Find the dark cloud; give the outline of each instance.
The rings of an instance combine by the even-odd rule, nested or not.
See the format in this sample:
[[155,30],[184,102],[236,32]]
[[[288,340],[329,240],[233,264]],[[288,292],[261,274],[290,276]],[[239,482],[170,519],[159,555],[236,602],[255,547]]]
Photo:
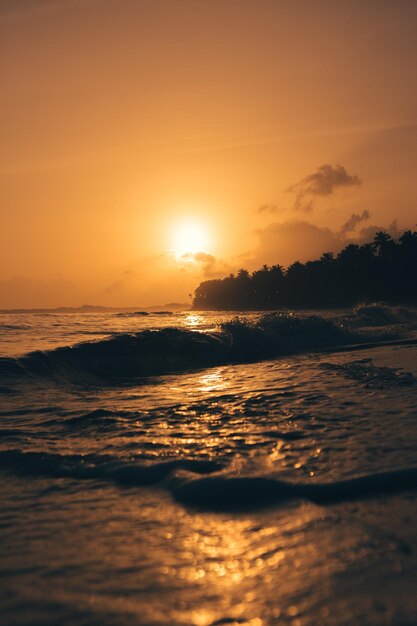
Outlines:
[[329,164],[324,164],[311,174],[307,176],[297,183],[289,187],[286,191],[292,193],[296,193],[296,197],[294,205],[295,210],[306,212],[311,212],[314,208],[314,199],[318,197],[324,197],[332,195],[338,188],[349,187],[359,187],[362,183],[361,179],[356,175],[352,175],[348,173],[344,166],[340,165],[333,166]]
[[333,166],[328,163],[319,167],[316,172],[309,175],[294,185],[287,189],[291,192],[297,192],[301,189],[306,194],[324,196],[331,195],[337,187],[354,186],[359,186],[362,182],[358,176],[348,174],[344,166],[340,165]]
[[369,211],[365,210],[361,214],[357,214],[353,213],[349,219],[341,226],[339,233],[343,236],[354,231],[356,229],[357,225],[369,219],[370,215]]

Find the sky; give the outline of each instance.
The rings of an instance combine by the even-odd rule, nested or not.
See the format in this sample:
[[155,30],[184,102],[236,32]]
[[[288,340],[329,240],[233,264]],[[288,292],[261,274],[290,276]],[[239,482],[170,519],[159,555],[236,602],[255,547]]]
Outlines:
[[0,105],[0,308],[74,306],[86,303],[113,306],[138,306],[189,301],[189,296],[202,280],[224,276],[242,267],[252,270],[265,263],[286,265],[316,257],[326,250],[340,250],[348,241],[366,241],[381,227],[395,235],[417,224],[417,39],[417,3],[410,0],[89,0],[2,0],[0,4],[0,77],[3,88]]

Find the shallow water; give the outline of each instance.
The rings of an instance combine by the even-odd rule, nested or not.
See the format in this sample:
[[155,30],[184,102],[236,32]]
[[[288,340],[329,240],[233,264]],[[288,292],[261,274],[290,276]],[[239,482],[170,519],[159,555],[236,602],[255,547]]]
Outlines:
[[218,323],[231,318],[230,314],[218,313],[171,312],[153,313],[138,312],[138,314],[125,312],[117,313],[24,313],[16,314],[0,313],[0,356],[13,356],[27,353],[33,350],[47,350],[62,346],[72,345],[78,342],[103,338],[114,333],[135,332],[146,330],[155,330],[172,326],[186,329],[206,331],[214,329]]
[[[340,351],[336,345],[329,353],[306,352],[257,361],[216,365],[210,368],[186,369],[172,373],[111,382],[85,376],[80,368],[78,380],[59,364],[59,377],[43,370],[37,375],[5,370],[1,396],[0,571],[3,580],[0,592],[5,624],[153,624],[244,624],[252,626],[334,624],[416,624],[417,603],[415,599],[417,534],[411,523],[417,508],[414,490],[417,462],[417,361],[411,326],[400,324],[396,329],[404,344]],[[208,332],[231,315],[193,314],[160,317],[101,315],[36,317],[7,316],[8,326],[28,326],[27,330],[4,331],[3,355],[22,355],[35,347],[48,350],[59,345],[71,345],[96,330],[114,333],[177,326]],[[57,363],[56,353],[47,352],[48,363]]]

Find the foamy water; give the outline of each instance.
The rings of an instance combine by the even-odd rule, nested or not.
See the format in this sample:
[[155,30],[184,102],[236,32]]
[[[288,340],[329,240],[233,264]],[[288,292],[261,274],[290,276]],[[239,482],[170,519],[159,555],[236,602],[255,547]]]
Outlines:
[[5,624],[131,624],[216,625],[416,624],[417,534],[411,521],[417,511],[414,489],[417,484],[417,367],[414,312],[385,311],[381,314],[326,314],[326,321],[290,315],[261,321],[252,313],[249,324],[227,324],[232,314],[184,313],[170,316],[97,314],[2,315],[1,405],[0,568],[3,583],[0,592]]

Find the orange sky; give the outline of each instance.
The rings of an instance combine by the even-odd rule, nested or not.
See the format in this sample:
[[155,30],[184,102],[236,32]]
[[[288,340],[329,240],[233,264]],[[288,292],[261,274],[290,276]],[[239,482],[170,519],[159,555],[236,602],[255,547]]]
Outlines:
[[[242,266],[252,269],[264,262],[285,264],[343,246],[346,239],[366,237],[376,225],[386,227],[398,219],[398,228],[413,227],[417,221],[416,181],[417,143],[417,4],[408,0],[79,0],[2,0],[0,7],[1,136],[0,147],[0,307],[79,305],[85,303],[134,306],[188,300],[188,294],[206,277],[222,275]],[[195,223],[205,234],[204,255],[175,254],[175,232],[182,223]],[[354,229],[342,229],[353,213],[360,216]]]

